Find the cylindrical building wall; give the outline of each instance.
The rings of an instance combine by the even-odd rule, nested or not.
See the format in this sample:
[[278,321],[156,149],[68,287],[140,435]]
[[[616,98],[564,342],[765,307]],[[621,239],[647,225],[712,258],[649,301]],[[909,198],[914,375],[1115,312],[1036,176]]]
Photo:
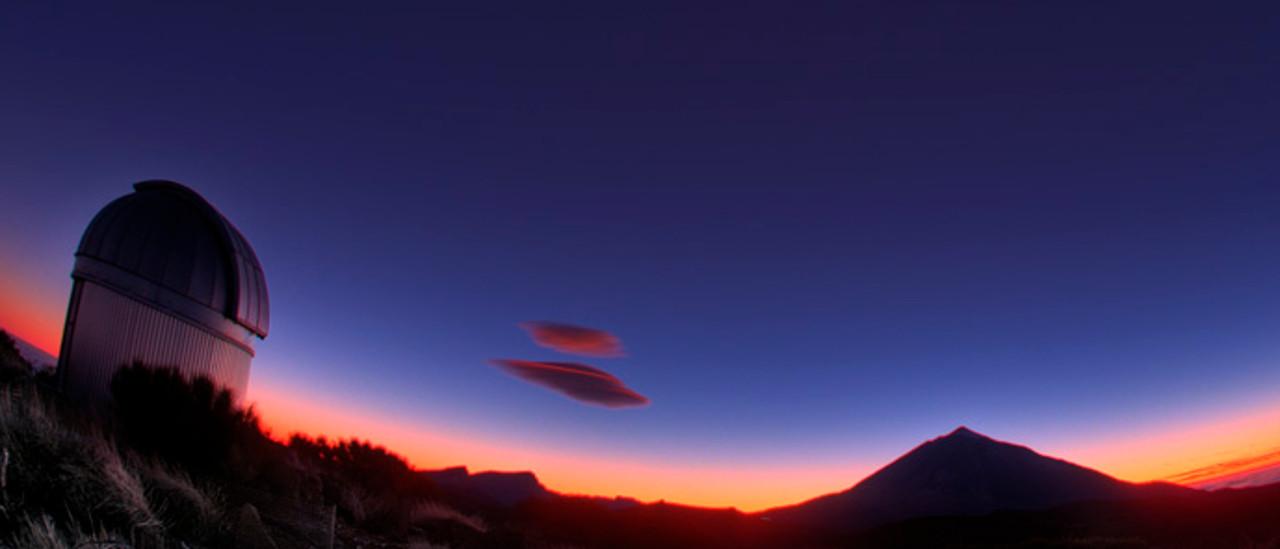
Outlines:
[[105,402],[110,394],[111,377],[122,367],[136,363],[154,367],[172,367],[189,379],[205,376],[221,387],[230,389],[238,399],[242,398],[247,388],[252,355],[243,348],[203,328],[89,281],[77,281],[67,329],[69,337],[63,350],[63,388],[71,399],[93,403]]

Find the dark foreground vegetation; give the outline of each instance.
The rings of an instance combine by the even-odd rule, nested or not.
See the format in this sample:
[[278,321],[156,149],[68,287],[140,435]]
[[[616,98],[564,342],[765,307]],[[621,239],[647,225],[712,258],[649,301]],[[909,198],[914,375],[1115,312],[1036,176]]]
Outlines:
[[995,513],[976,517],[914,519],[868,530],[844,531],[839,523],[800,528],[741,512],[598,498],[563,496],[544,490],[531,475],[470,475],[460,470],[420,472],[382,447],[356,440],[333,441],[296,436],[283,443],[265,434],[252,410],[237,407],[231,397],[205,380],[186,381],[171,370],[132,366],[113,379],[113,407],[92,415],[58,398],[47,374],[35,374],[0,331],[0,547],[43,548],[86,547],[152,548],[433,547],[1061,547],[1280,547],[1280,486],[1209,493],[1189,492],[1167,497],[1118,502],[1080,503],[1044,511]]
[[[237,407],[231,395],[203,379],[188,381],[173,370],[135,365],[122,369],[112,381],[113,405],[93,413],[58,397],[49,374],[36,375],[5,336],[0,337],[0,547],[233,547],[256,548],[317,547],[498,547],[671,546],[718,545],[734,532],[757,539],[741,525],[764,522],[731,511],[706,511],[666,505],[647,505],[594,498],[563,497],[544,490],[531,475],[443,475],[414,470],[401,457],[368,442],[295,436],[282,442],[263,431],[253,410]],[[537,486],[531,497],[512,500],[504,485],[513,479]],[[449,476],[460,476],[460,482],[436,482]]]

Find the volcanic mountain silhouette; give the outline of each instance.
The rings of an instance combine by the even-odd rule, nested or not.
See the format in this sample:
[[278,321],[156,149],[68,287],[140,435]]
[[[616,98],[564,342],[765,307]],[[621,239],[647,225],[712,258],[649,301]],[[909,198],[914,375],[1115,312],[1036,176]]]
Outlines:
[[1130,499],[1161,496],[1194,491],[1188,488],[1165,483],[1135,484],[1119,480],[1097,471],[1062,460],[1041,455],[1026,447],[998,441],[960,426],[949,434],[923,443],[846,491],[817,498],[797,505],[765,511],[761,514],[775,521],[832,529],[859,529],[911,518],[935,516],[971,516],[1006,510],[1040,510],[1080,501]]

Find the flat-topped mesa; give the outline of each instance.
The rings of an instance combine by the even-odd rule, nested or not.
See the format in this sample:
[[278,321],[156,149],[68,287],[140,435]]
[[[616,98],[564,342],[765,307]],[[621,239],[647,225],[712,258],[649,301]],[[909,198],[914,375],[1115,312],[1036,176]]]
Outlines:
[[551,496],[552,492],[545,488],[533,473],[528,471],[505,472],[487,471],[470,473],[466,467],[455,467],[436,471],[424,471],[423,474],[434,481],[438,486],[461,496],[468,497],[483,503],[507,507],[533,499],[538,499]]

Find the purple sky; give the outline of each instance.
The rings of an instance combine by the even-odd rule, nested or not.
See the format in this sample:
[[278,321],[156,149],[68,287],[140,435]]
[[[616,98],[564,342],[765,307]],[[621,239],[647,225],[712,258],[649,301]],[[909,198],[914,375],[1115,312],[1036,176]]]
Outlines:
[[[620,451],[637,459],[739,464],[798,460],[876,462],[962,423],[1005,439],[1042,444],[1155,429],[1243,407],[1273,404],[1280,388],[1280,186],[1278,9],[1250,13],[1194,3],[969,3],[840,2],[816,5],[645,3],[625,12],[604,4],[431,9],[413,3],[284,10],[158,4],[127,9],[25,2],[8,7],[0,23],[0,251],[10,283],[57,318],[65,304],[73,249],[92,213],[141,179],[166,178],[189,184],[222,210],[253,243],[266,270],[272,298],[272,332],[255,361],[253,383],[290,387],[341,408],[449,425],[477,436],[589,455]],[[493,368],[493,359],[582,363],[607,372],[650,401],[645,407],[588,406]],[[573,356],[534,342],[520,323],[546,320],[600,329],[619,339],[623,356]]]

